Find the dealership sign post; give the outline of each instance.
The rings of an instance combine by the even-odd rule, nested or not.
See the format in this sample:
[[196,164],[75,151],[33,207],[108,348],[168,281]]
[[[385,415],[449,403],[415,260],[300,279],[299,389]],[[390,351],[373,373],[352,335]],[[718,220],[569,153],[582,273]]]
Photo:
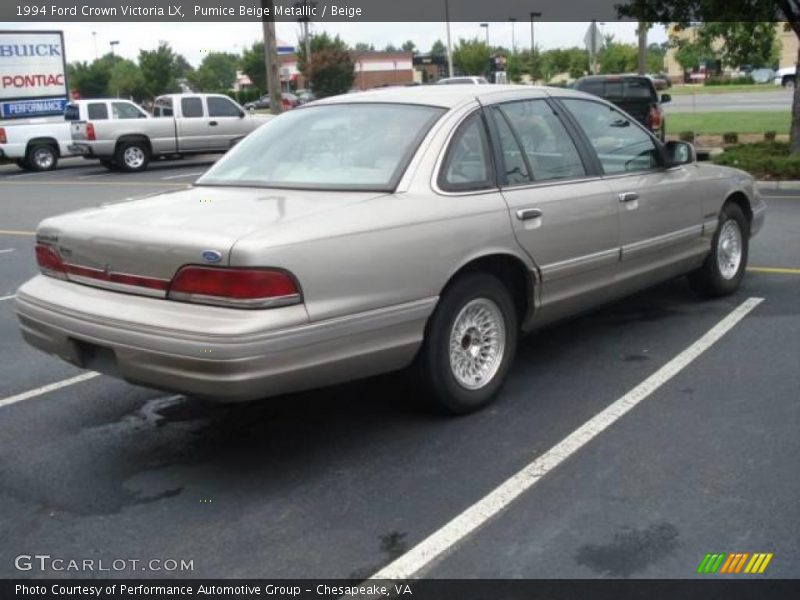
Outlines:
[[9,119],[63,114],[67,100],[66,65],[63,38],[63,33],[59,31],[0,31],[0,119]]

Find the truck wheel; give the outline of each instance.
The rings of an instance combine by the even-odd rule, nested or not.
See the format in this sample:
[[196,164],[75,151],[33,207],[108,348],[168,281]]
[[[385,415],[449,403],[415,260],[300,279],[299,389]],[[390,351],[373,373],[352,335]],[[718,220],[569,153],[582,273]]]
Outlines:
[[25,160],[26,165],[29,170],[38,171],[48,171],[56,168],[58,161],[58,152],[52,145],[46,144],[33,144],[27,150]]
[[133,172],[144,171],[147,167],[150,157],[150,152],[146,143],[138,141],[124,142],[119,145],[115,155],[115,161],[121,170],[128,172]]
[[23,159],[18,159],[13,162],[21,169],[24,170],[29,170],[26,161]]
[[460,278],[443,293],[436,309],[430,319],[424,345],[418,360],[418,366],[435,408],[450,414],[464,414],[476,411],[490,403],[504,382],[516,350],[518,319],[513,300],[506,286],[494,276],[484,273],[473,273]]
[[689,274],[689,283],[696,292],[705,296],[721,296],[730,294],[737,290],[743,278],[748,259],[749,224],[740,207],[732,203],[727,203],[720,212],[718,227],[712,239],[712,248],[702,267]]

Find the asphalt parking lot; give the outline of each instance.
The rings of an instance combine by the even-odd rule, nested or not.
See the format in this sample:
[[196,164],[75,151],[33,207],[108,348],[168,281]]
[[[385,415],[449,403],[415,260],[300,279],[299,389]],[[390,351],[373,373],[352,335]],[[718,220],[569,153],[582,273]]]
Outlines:
[[[116,572],[82,572],[80,577],[366,578],[402,561],[426,577],[545,578],[624,577],[693,578],[706,552],[775,553],[762,578],[800,578],[800,192],[765,192],[769,206],[765,230],[751,242],[750,271],[737,295],[713,301],[698,300],[681,278],[522,340],[514,369],[498,402],[479,414],[457,419],[439,417],[420,408],[402,373],[244,405],[216,406],[98,376],[77,380],[80,370],[25,346],[18,333],[13,308],[14,290],[35,272],[32,231],[48,215],[189,185],[214,158],[159,162],[143,174],[110,173],[96,163],[68,158],[57,171],[34,174],[0,165],[0,540],[0,577],[79,576],[54,570],[18,572],[13,563],[19,554],[43,554],[67,559],[192,560],[193,571],[154,572],[128,566]],[[494,490],[646,382],[638,402],[520,492],[513,502],[485,503]],[[747,302],[752,309],[709,346],[665,379],[661,374],[710,330]],[[438,532],[439,553],[430,561],[413,549]],[[446,528],[455,519],[467,529]]]

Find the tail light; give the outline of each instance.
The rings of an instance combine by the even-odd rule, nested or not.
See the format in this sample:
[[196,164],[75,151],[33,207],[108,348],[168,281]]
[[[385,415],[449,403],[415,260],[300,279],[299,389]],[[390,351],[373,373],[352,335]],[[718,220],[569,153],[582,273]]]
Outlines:
[[86,139],[90,141],[95,141],[96,137],[95,130],[92,122],[87,122],[85,128]]
[[35,247],[36,260],[41,272],[44,274],[61,279],[66,279],[66,268],[60,256],[53,247],[43,244],[37,244]]
[[4,128],[0,128],[0,144],[4,144],[8,142],[7,141],[6,132]]
[[653,105],[650,109],[647,119],[647,123],[649,128],[654,131],[661,129],[661,120],[662,122],[661,114],[657,106]]
[[244,308],[268,308],[299,303],[301,299],[299,287],[292,275],[285,271],[274,269],[225,268],[187,265],[181,268],[174,277],[169,288],[168,297],[175,300],[220,306]]

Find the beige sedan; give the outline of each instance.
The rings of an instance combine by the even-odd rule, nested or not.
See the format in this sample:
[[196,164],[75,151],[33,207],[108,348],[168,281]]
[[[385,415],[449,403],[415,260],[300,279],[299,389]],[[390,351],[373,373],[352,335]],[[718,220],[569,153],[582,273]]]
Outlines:
[[702,294],[721,295],[736,291],[745,273],[749,239],[763,226],[765,207],[748,173],[696,162],[693,147],[680,141],[663,145],[631,117],[599,98],[563,89],[487,85],[392,88],[317,101],[277,117],[242,141],[189,189],[45,219],[38,227],[36,253],[41,272],[18,291],[17,310],[23,335],[32,345],[80,366],[118,376],[134,383],[220,400],[256,399],[414,366],[433,403],[452,414],[474,411],[494,399],[513,362],[518,335],[684,273]]

